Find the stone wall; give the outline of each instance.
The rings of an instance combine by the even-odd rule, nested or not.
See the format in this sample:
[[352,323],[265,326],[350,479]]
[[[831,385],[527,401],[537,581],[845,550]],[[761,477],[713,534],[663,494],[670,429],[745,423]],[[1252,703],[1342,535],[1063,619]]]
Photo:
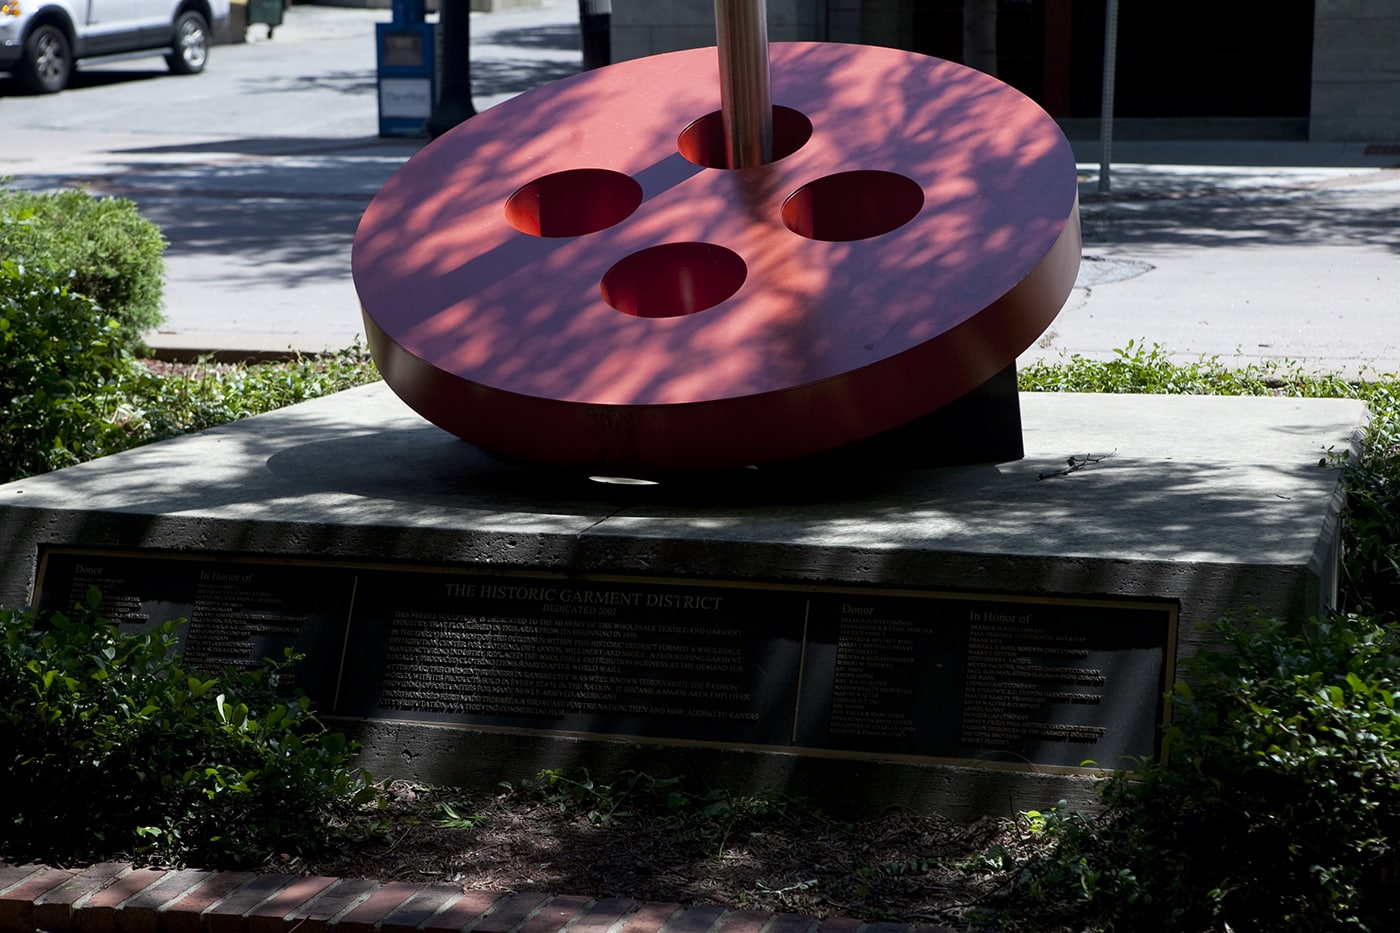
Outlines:
[[[614,0],[611,24],[612,59],[618,61],[684,49],[715,45],[715,13],[713,0]],[[821,0],[768,0],[767,7],[770,41],[798,41],[824,38],[825,3]]]
[[1400,141],[1400,0],[1316,0],[1314,19],[1314,46],[1312,74],[1310,137],[1314,141]]

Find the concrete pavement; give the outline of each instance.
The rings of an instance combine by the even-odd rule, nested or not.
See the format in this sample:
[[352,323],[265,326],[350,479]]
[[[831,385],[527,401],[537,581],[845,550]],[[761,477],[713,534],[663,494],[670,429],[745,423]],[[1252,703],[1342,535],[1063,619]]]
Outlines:
[[1287,358],[1315,370],[1347,373],[1400,372],[1400,147],[1377,144],[1321,144],[1274,142],[1140,142],[1115,144],[1108,194],[1098,192],[1098,143],[1076,143],[1084,234],[1084,260],[1075,291],[1031,357],[1066,352],[1101,358],[1130,338],[1158,343],[1186,360],[1207,354],[1235,364]]
[[[219,132],[192,131],[200,90],[168,105],[176,119],[151,126],[119,107],[78,124],[66,116],[65,95],[49,98],[0,97],[0,120],[6,121],[5,167],[18,186],[42,188],[85,183],[94,193],[131,196],[169,238],[166,323],[150,342],[163,352],[320,350],[347,346],[362,334],[348,260],[356,222],[375,191],[424,142],[377,138],[372,23],[387,20],[387,11],[294,5],[270,42],[255,27],[250,45],[217,49],[217,67],[258,90],[248,108],[230,106],[220,113]],[[1098,191],[1098,142],[1076,141],[1085,246],[1080,280],[1061,314],[1023,361],[1075,353],[1102,358],[1132,340],[1156,343],[1188,360],[1207,354],[1235,363],[1284,358],[1327,372],[1400,372],[1400,149],[1393,141],[1347,144],[1256,142],[1116,142],[1108,194]],[[473,84],[478,110],[579,69],[574,0],[545,0],[540,8],[473,15]],[[334,54],[335,70],[269,78],[267,56],[299,51]],[[86,69],[87,80],[101,81],[101,69]]]

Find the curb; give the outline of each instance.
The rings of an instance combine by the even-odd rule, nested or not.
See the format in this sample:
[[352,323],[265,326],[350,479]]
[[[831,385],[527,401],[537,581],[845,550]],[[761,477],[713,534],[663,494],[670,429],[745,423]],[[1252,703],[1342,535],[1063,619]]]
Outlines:
[[457,885],[237,872],[137,868],[125,862],[103,862],[82,870],[0,863],[0,930],[54,933],[204,933],[407,933],[424,930],[433,933],[576,933],[954,933],[952,928],[727,909],[720,906],[638,902],[627,898],[593,898],[530,892],[508,893],[465,889]]

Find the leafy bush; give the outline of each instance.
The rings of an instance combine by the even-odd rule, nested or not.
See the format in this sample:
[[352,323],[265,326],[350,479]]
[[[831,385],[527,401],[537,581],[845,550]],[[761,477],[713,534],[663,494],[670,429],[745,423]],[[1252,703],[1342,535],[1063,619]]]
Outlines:
[[311,853],[334,841],[327,828],[336,810],[370,799],[375,792],[363,773],[345,766],[355,748],[340,735],[328,733],[310,711],[304,695],[288,701],[279,696],[278,683],[287,662],[266,662],[261,670],[213,675],[186,668],[175,656],[178,623],[166,623],[145,634],[124,634],[98,615],[95,591],[88,606],[69,615],[54,615],[42,624],[32,612],[0,611],[0,731],[7,739],[0,758],[0,854],[11,859],[63,860],[143,853],[153,860],[213,867],[256,864],[280,853]]
[[1059,811],[1029,815],[1027,830],[1041,837],[1042,850],[1020,866],[1018,893],[1042,908],[1089,917],[1097,929],[1114,930],[1247,930],[1391,930],[1400,925],[1400,904],[1393,898],[1400,870],[1400,717],[1395,698],[1400,672],[1400,645],[1392,628],[1365,617],[1349,616],[1299,626],[1272,620],[1218,626],[1227,651],[1203,652],[1188,662],[1188,685],[1178,684],[1166,763],[1149,765],[1135,776],[1116,774],[1102,786],[1107,812],[1094,820]]
[[1360,458],[1344,454],[1342,458],[1343,479],[1347,490],[1347,502],[1343,515],[1344,592],[1354,610],[1383,616],[1400,623],[1400,384],[1393,382],[1370,385],[1363,395],[1372,414]]
[[0,256],[27,267],[43,271],[65,282],[69,290],[86,296],[94,301],[99,315],[117,320],[122,344],[133,351],[143,346],[143,333],[155,328],[162,320],[163,258],[166,241],[158,228],[142,216],[134,202],[121,198],[94,198],[83,191],[71,189],[53,193],[12,190],[0,184]]
[[117,325],[98,311],[89,298],[76,293],[51,275],[5,260],[0,262],[0,482],[73,464],[129,443],[122,383],[133,364],[118,345]]

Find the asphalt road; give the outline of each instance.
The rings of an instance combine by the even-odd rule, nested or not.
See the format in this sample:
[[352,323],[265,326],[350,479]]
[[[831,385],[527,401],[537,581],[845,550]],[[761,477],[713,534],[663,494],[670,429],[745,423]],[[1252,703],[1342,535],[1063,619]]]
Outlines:
[[[383,181],[424,143],[378,137],[374,23],[389,20],[389,11],[297,5],[271,40],[255,25],[246,44],[215,47],[206,74],[190,78],[169,77],[159,57],[83,68],[73,88],[52,97],[23,97],[14,83],[0,78],[0,168],[17,185],[38,189],[85,183],[94,193],[128,195],[167,235],[167,322],[151,342],[163,348],[309,350],[346,346],[363,332],[349,269],[349,248],[361,212]],[[1132,340],[1156,343],[1186,359],[1209,355],[1236,362],[1286,358],[1319,370],[1400,372],[1400,145],[1381,140],[1341,144],[1218,142],[1114,144],[1111,192],[1098,192],[1098,143],[1076,141],[1085,247],[1080,280],[1061,314],[1025,359],[1073,353],[1102,358]],[[472,81],[478,110],[580,69],[575,0],[546,0],[536,9],[472,15]]]

